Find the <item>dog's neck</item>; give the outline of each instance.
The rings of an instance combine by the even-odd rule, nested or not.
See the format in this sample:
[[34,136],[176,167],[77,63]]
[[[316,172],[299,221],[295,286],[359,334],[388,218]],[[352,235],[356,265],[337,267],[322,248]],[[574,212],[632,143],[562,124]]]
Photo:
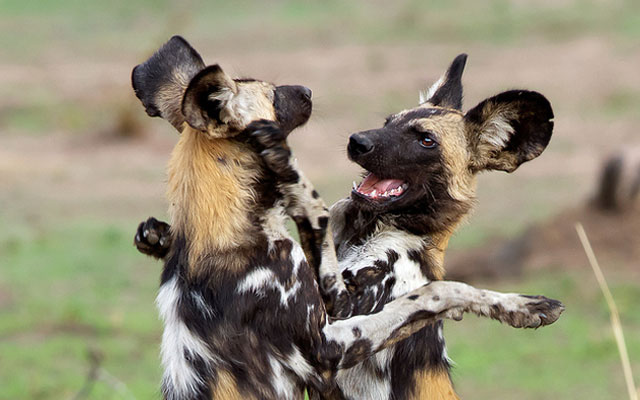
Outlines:
[[403,214],[394,214],[390,213],[376,214],[360,209],[351,201],[347,199],[344,214],[344,226],[337,226],[342,231],[336,232],[336,243],[339,247],[339,252],[343,251],[352,246],[358,246],[384,231],[386,235],[393,231],[402,236],[409,236],[415,238],[409,242],[415,243],[414,253],[424,274],[430,279],[444,279],[444,255],[450,239],[471,208],[471,203],[456,203],[442,213],[440,219],[435,221],[433,215]]
[[172,153],[168,168],[168,185],[167,196],[169,201],[173,235],[182,236],[187,240],[189,260],[193,261],[212,252],[226,252],[241,245],[250,237],[249,232],[252,228],[252,220],[249,212],[256,201],[256,194],[253,185],[260,173],[257,157],[241,143],[230,139],[211,139],[202,133],[187,126],[182,133],[178,143]]

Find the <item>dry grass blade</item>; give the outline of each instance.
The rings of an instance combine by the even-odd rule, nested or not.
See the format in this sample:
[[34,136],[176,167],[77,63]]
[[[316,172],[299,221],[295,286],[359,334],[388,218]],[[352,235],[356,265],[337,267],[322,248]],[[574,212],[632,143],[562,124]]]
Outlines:
[[638,400],[639,395],[635,385],[627,349],[617,307],[601,269],[598,263],[585,231],[581,223],[576,223],[576,230],[583,246],[586,254],[608,306],[610,311],[611,323],[621,360],[630,400]]

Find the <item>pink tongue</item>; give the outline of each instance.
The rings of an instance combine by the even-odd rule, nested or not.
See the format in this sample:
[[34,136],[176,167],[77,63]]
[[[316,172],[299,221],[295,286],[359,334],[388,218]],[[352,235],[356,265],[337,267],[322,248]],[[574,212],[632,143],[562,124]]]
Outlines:
[[365,178],[358,189],[358,191],[365,194],[369,194],[375,189],[377,193],[383,193],[388,190],[400,187],[404,183],[402,180],[394,179],[381,179],[371,173],[365,177]]

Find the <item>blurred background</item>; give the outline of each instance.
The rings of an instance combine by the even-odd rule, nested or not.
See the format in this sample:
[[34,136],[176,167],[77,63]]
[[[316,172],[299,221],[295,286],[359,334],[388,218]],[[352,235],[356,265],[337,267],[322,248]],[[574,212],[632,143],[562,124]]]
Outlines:
[[161,265],[137,253],[131,243],[138,222],[152,215],[166,220],[165,166],[178,134],[164,121],[147,117],[130,88],[130,71],[175,33],[185,36],[208,63],[218,63],[234,76],[258,78],[280,84],[304,84],[314,91],[314,113],[309,124],[290,137],[301,164],[329,203],[346,195],[360,171],[346,159],[345,146],[349,133],[380,126],[387,114],[417,105],[419,91],[435,81],[459,52],[469,53],[465,82],[465,110],[489,96],[514,87],[542,91],[553,104],[556,120],[554,136],[545,154],[511,174],[492,172],[480,177],[477,210],[452,241],[447,258],[449,276],[497,290],[542,294],[562,300],[568,309],[555,325],[535,331],[520,331],[468,315],[463,322],[447,322],[445,328],[456,388],[464,399],[622,399],[627,394],[606,306],[574,230],[574,222],[583,222],[608,279],[619,309],[634,372],[640,377],[640,211],[630,195],[638,181],[640,138],[640,4],[637,0],[555,1],[504,0],[370,1],[152,1],[0,0],[0,337],[0,399],[147,399],[159,397],[159,344],[161,329],[154,304]]

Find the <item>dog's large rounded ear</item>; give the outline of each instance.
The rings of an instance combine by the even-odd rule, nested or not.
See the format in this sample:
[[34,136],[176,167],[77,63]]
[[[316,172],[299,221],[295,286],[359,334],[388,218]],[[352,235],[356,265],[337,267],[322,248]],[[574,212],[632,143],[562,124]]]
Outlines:
[[179,36],[174,36],[166,43],[145,62],[135,67],[132,72],[132,85],[136,95],[142,102],[148,115],[154,117],[161,117],[171,123],[177,130],[181,131],[185,120],[181,110],[182,98],[189,83],[194,76],[205,67],[204,63],[201,57],[189,44],[186,40]]
[[464,70],[467,58],[467,54],[459,54],[453,61],[443,76],[431,86],[428,90],[420,92],[420,105],[428,103],[434,106],[461,110],[463,97],[463,90],[461,78]]
[[471,169],[476,172],[485,169],[502,170],[508,172],[512,172],[522,163],[533,159],[541,154],[550,141],[554,124],[553,120],[554,116],[550,103],[544,96],[537,92],[521,90],[514,90],[501,93],[483,101],[464,115],[465,127],[471,150]]
[[237,83],[223,71],[220,66],[216,64],[208,67],[199,72],[191,81],[185,93],[182,103],[182,111],[188,124],[192,127],[200,131],[211,132],[216,125],[224,123],[221,113],[225,108],[229,102],[237,92]]

